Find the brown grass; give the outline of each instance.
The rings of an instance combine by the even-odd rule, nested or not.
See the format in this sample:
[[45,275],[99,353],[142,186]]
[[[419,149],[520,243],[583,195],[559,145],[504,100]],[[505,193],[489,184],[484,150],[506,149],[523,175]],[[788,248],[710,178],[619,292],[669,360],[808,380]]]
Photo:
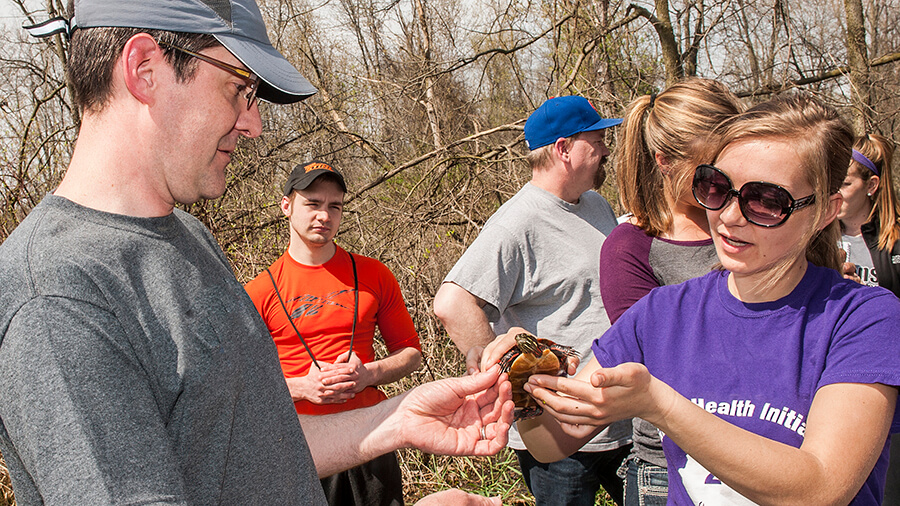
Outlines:
[[0,506],[13,506],[16,504],[8,472],[5,461],[0,453]]

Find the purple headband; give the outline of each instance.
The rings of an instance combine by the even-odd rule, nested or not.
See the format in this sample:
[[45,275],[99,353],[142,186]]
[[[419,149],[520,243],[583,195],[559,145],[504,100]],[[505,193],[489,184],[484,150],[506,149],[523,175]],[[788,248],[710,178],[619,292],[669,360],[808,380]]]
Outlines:
[[863,165],[873,172],[876,175],[880,177],[880,172],[872,161],[856,149],[852,149],[852,159]]

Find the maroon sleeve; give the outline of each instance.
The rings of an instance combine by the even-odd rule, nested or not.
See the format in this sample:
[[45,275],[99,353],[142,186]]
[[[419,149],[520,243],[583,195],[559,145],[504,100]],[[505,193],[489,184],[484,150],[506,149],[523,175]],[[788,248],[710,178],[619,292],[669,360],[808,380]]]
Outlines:
[[631,306],[654,288],[660,286],[649,263],[649,255],[652,239],[639,228],[629,223],[623,223],[616,227],[604,241],[601,251],[599,276],[601,296],[609,319],[613,323]]

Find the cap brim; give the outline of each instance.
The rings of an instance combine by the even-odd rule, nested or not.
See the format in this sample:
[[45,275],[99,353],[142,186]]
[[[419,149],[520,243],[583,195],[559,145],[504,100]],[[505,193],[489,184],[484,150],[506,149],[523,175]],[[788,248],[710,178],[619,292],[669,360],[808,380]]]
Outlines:
[[583,132],[600,130],[618,125],[623,122],[623,118],[612,118],[610,119],[602,119],[596,123],[580,131]]
[[260,99],[279,104],[285,104],[297,102],[305,99],[316,93],[317,89],[291,65],[281,53],[268,44],[263,44],[254,40],[221,33],[213,36],[249,69],[261,78],[262,82],[257,94]]

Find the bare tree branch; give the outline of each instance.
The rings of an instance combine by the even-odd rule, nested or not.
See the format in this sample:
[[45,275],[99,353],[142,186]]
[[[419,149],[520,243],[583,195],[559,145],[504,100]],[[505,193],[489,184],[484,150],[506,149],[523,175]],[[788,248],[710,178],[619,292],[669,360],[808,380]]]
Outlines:
[[[821,73],[812,77],[790,81],[779,86],[771,86],[763,87],[757,90],[738,92],[735,94],[739,97],[759,96],[771,94],[776,94],[789,89],[819,82],[849,74],[851,69],[849,65],[845,65],[829,71]],[[869,67],[877,67],[900,60],[900,52],[895,52],[880,57],[869,62]]]
[[351,202],[364,193],[386,181],[403,171],[419,164],[447,150],[465,143],[474,141],[481,138],[498,132],[509,131],[522,130],[524,125],[525,119],[520,119],[518,121],[473,134],[464,138],[453,141],[443,148],[431,151],[416,158],[400,165],[383,174],[365,185],[359,190],[355,192],[346,199],[345,203]]

